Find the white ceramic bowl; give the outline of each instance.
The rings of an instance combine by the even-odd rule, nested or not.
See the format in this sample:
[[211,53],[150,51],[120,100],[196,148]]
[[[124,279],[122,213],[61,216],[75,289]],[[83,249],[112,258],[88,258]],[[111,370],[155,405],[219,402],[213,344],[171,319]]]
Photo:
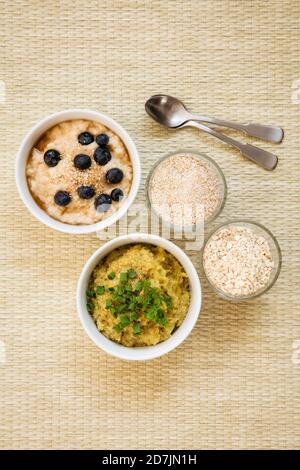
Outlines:
[[[97,250],[88,260],[83,269],[78,282],[77,291],[77,308],[82,325],[88,335],[97,346],[112,355],[125,360],[147,360],[156,358],[169,352],[175,348],[187,338],[194,326],[200,313],[202,297],[200,280],[193,264],[187,255],[177,246],[173,243],[165,239],[158,236],[141,233],[136,233],[128,235],[121,236],[109,241]],[[176,257],[183,267],[188,275],[190,287],[191,297],[189,308],[185,318],[180,327],[166,340],[154,346],[138,347],[126,347],[118,344],[110,340],[100,333],[86,307],[86,292],[89,280],[93,270],[100,260],[113,250],[119,247],[134,243],[147,243],[162,247]]]
[[[17,155],[16,164],[16,181],[18,190],[24,203],[32,214],[39,220],[51,228],[67,233],[79,234],[95,232],[103,229],[113,224],[123,216],[133,202],[135,198],[139,188],[141,176],[141,172],[139,156],[135,145],[131,138],[124,128],[115,121],[107,116],[96,111],[80,109],[69,109],[51,115],[40,121],[27,133],[22,141]],[[86,225],[71,225],[56,220],[50,216],[37,204],[32,196],[28,187],[26,175],[26,165],[28,157],[32,148],[39,138],[49,129],[60,122],[67,121],[73,119],[84,119],[97,121],[109,128],[121,138],[127,149],[132,163],[133,171],[133,179],[131,189],[128,196],[118,210],[110,216],[103,220],[94,224]]]

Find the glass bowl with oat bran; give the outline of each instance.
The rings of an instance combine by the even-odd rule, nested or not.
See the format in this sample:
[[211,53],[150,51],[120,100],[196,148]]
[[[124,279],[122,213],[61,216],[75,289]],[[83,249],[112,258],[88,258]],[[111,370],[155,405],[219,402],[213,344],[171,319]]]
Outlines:
[[249,300],[257,297],[268,291],[274,284],[279,276],[281,265],[281,251],[277,240],[267,228],[255,222],[248,220],[234,220],[221,225],[209,235],[202,252],[202,266],[208,282],[211,288],[224,299],[237,302]]
[[147,187],[147,198],[149,206],[156,217],[168,228],[189,231],[194,230],[196,225],[201,226],[214,220],[221,212],[225,204],[227,192],[226,180],[222,171],[215,161],[205,155],[192,151],[184,150],[167,155],[156,162],[148,176]]

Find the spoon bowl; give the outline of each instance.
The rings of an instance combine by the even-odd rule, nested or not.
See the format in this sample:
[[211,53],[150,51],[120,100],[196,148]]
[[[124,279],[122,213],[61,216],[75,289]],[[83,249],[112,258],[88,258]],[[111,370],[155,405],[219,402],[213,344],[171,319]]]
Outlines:
[[171,96],[167,95],[158,94],[153,96],[146,102],[145,107],[146,111],[154,120],[168,128],[177,128],[181,126],[188,121],[191,117],[189,113],[182,102],[176,98]]

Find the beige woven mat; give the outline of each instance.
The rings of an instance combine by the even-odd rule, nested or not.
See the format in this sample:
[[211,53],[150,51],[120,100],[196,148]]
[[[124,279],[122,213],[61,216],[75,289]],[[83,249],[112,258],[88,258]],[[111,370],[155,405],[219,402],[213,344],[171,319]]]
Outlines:
[[[298,354],[300,335],[299,306],[299,126],[300,96],[292,87],[300,87],[299,24],[300,5],[298,1],[149,1],[145,0],[40,2],[32,1],[1,2],[0,125],[1,151],[1,276],[0,381],[1,390],[0,439],[2,448],[99,448],[106,449],[123,448],[190,449],[203,448],[300,448],[300,367]],[[46,228],[28,213],[17,194],[14,181],[14,156],[24,133],[44,115],[71,107],[92,108],[111,115],[126,127],[138,146],[143,166],[143,180],[138,200],[144,201],[144,184],[150,167],[161,155],[180,148],[201,150],[213,157],[224,170],[229,188],[227,203],[218,223],[234,217],[248,217],[267,225],[279,240],[283,254],[283,268],[278,282],[268,294],[251,303],[236,305],[221,300],[214,295],[203,280],[204,305],[197,326],[187,341],[175,351],[160,359],[146,363],[127,363],[110,357],[96,348],[86,336],[78,322],[75,304],[75,289],[78,276],[85,261],[100,243],[96,236],[67,236]],[[281,124],[286,132],[284,143],[278,147],[261,143],[264,148],[278,151],[281,162],[274,173],[268,173],[240,157],[238,153],[195,130],[173,133],[161,128],[145,115],[144,102],[154,92],[166,92],[181,97],[192,109],[238,120]],[[194,263],[199,267],[199,254],[193,254]]]

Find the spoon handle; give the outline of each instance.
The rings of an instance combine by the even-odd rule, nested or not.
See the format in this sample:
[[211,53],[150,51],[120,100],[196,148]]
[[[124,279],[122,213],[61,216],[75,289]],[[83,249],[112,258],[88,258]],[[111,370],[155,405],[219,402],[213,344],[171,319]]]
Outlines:
[[283,128],[274,126],[264,125],[253,123],[241,124],[224,120],[213,118],[206,116],[193,115],[193,120],[200,121],[205,123],[209,123],[221,126],[238,130],[247,134],[250,136],[274,143],[279,143],[283,140],[284,134]]
[[189,125],[197,128],[207,133],[240,150],[241,154],[264,168],[268,170],[273,170],[277,166],[278,160],[277,156],[269,152],[249,144],[245,144],[208,127],[201,123],[193,121],[189,121],[186,125]]

